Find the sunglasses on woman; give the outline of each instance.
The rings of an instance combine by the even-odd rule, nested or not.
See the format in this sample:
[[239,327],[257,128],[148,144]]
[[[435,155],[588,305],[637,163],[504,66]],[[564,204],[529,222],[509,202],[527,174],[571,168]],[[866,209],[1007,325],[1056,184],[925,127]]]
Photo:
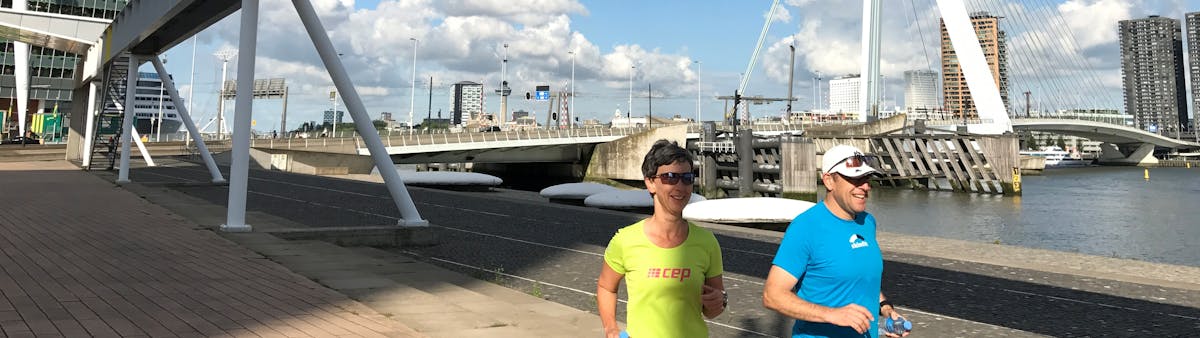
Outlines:
[[695,174],[690,172],[684,173],[680,173],[668,172],[650,176],[647,177],[652,178],[658,178],[661,182],[665,184],[672,185],[678,184],[681,180],[685,184],[693,184],[695,179]]

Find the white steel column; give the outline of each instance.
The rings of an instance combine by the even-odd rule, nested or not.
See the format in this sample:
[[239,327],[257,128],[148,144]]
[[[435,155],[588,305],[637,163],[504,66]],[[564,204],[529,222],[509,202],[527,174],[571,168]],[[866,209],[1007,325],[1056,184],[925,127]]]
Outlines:
[[968,124],[968,132],[986,134],[1001,134],[1007,131],[1012,131],[1011,121],[1005,110],[995,79],[989,69],[981,47],[967,11],[962,1],[958,0],[938,0],[937,2],[957,57],[978,112],[982,124]]
[[[29,57],[30,49],[28,44],[23,42],[14,41],[14,61],[15,89],[17,101],[17,107],[16,107],[18,118],[19,136],[26,136],[26,122],[27,106],[29,98]],[[14,0],[12,10],[19,12],[23,12],[27,10],[27,0]],[[14,107],[10,107],[10,112],[13,108]]]
[[181,99],[172,79],[166,71],[165,67],[156,56],[151,61],[157,72],[162,80],[163,86],[170,96],[171,100],[175,106],[179,115],[191,138],[195,141],[201,156],[212,176],[212,183],[225,183],[226,181],[222,176],[206,145],[196,127],[190,115],[190,109],[181,104]]
[[136,130],[136,126],[130,130],[134,142],[147,165],[148,166],[152,167],[156,166],[151,157],[148,150],[145,145],[141,140],[140,134]]
[[30,48],[28,44],[14,40],[15,71],[14,69],[15,81],[15,87],[17,102],[17,107],[15,107],[18,117],[19,136],[26,136],[26,131],[27,109],[29,98],[30,81],[29,74],[29,58]]
[[95,121],[97,113],[95,108],[97,99],[97,85],[95,80],[89,82],[89,89],[87,99],[87,112],[86,123],[84,133],[84,153],[80,155],[84,167],[90,167],[93,150],[93,143],[95,136]]
[[308,0],[292,0],[301,19],[321,58],[336,86],[343,96],[343,101],[351,115],[357,129],[388,189],[403,219],[399,221],[399,225],[416,226],[428,226],[428,222],[421,218],[395,167],[370,119],[362,102],[345,69],[337,55],[332,43],[311,4]]
[[860,122],[866,122],[871,117],[877,118],[877,107],[879,95],[880,57],[880,16],[881,0],[863,0],[862,47],[861,53],[862,57],[859,98]]
[[229,232],[248,232],[252,230],[250,225],[245,224],[245,218],[248,178],[250,134],[252,115],[253,82],[255,66],[259,0],[242,0],[238,67],[236,80],[237,84],[235,102],[234,131],[232,140],[230,180],[226,223],[221,225],[221,230]]
[[130,147],[133,140],[134,129],[133,124],[135,116],[134,110],[135,94],[139,61],[139,56],[130,54],[127,74],[126,97],[124,103],[121,107],[123,111],[123,119],[121,133],[121,154],[119,171],[116,183],[120,184],[129,183],[129,173]]

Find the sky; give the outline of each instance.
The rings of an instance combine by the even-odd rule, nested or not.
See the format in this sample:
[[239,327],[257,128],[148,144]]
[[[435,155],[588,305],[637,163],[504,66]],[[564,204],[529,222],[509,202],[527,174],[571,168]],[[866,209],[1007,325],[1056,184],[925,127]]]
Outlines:
[[[632,116],[683,117],[701,120],[719,120],[727,103],[715,97],[732,95],[747,68],[770,9],[772,1],[494,0],[312,0],[372,119],[390,111],[396,120],[407,121],[411,109],[416,124],[428,115],[449,117],[449,85],[463,80],[484,83],[486,112],[500,111],[500,97],[492,92],[500,85],[502,56],[508,52],[507,78],[513,91],[508,110],[530,110],[543,124],[550,103],[523,99],[536,85],[549,85],[553,91],[574,91],[576,116],[608,122],[617,110],[628,112],[632,93]],[[1157,14],[1182,20],[1184,12],[1200,11],[1200,0],[966,0],[968,11],[985,10],[1004,17],[1002,26],[1010,37],[1010,64],[1014,94],[1028,89],[1039,107],[1084,106],[1119,109],[1122,104],[1117,21]],[[821,106],[828,107],[828,79],[859,71],[862,5],[859,1],[783,0],[774,16],[744,94],[783,98],[788,96],[789,45],[796,45],[793,91],[796,111],[816,108],[814,84],[818,71],[823,79]],[[328,97],[333,85],[289,0],[261,0],[255,78],[286,78],[289,85],[287,129],[292,130],[307,121],[320,121],[322,112],[332,107]],[[903,104],[904,70],[939,69],[938,14],[935,0],[884,1],[882,68],[885,106]],[[236,49],[240,11],[163,54],[184,98],[193,96],[192,115],[201,125],[215,116],[222,63],[213,53],[225,49]],[[283,105],[282,100],[257,100],[254,105],[255,130],[277,130]],[[782,115],[786,105],[777,103],[750,106],[754,117]],[[228,80],[236,77],[237,59],[228,63]]]

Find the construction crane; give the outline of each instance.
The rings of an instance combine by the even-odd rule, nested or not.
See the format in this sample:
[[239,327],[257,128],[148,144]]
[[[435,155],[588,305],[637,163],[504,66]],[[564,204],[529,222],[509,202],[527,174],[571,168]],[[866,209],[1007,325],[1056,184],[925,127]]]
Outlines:
[[[772,6],[767,14],[765,22],[758,39],[753,53],[750,59],[747,67],[741,79],[737,90],[735,96],[745,93],[746,86],[754,68],[757,63],[760,52],[774,18],[773,14],[780,4],[780,0],[774,0]],[[726,121],[731,117],[735,119],[738,117],[730,115],[737,111],[737,105],[739,100],[735,100],[734,110],[726,112]],[[749,115],[745,116],[749,121]]]

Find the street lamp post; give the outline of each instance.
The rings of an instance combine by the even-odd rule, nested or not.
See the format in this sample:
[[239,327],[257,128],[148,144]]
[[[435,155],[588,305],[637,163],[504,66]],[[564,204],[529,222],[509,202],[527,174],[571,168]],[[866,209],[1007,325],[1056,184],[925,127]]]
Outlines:
[[627,122],[631,123],[632,99],[632,82],[634,70],[636,69],[636,65],[631,65],[629,76],[629,96],[627,108]]
[[701,61],[697,60],[693,62],[697,65],[697,118],[696,120],[697,124],[701,124],[701,79]]
[[412,89],[410,95],[410,106],[408,124],[410,134],[413,129],[413,113],[415,105],[415,88],[416,82],[415,77],[416,71],[417,53],[417,49],[419,45],[419,40],[415,38],[410,38],[413,42],[414,49],[413,52],[412,80]]
[[576,112],[574,107],[575,99],[575,91],[574,87],[575,77],[575,51],[570,51],[571,57],[571,83],[570,106],[569,113],[567,122],[569,126],[573,126],[572,121],[569,119],[574,116],[576,116]]

